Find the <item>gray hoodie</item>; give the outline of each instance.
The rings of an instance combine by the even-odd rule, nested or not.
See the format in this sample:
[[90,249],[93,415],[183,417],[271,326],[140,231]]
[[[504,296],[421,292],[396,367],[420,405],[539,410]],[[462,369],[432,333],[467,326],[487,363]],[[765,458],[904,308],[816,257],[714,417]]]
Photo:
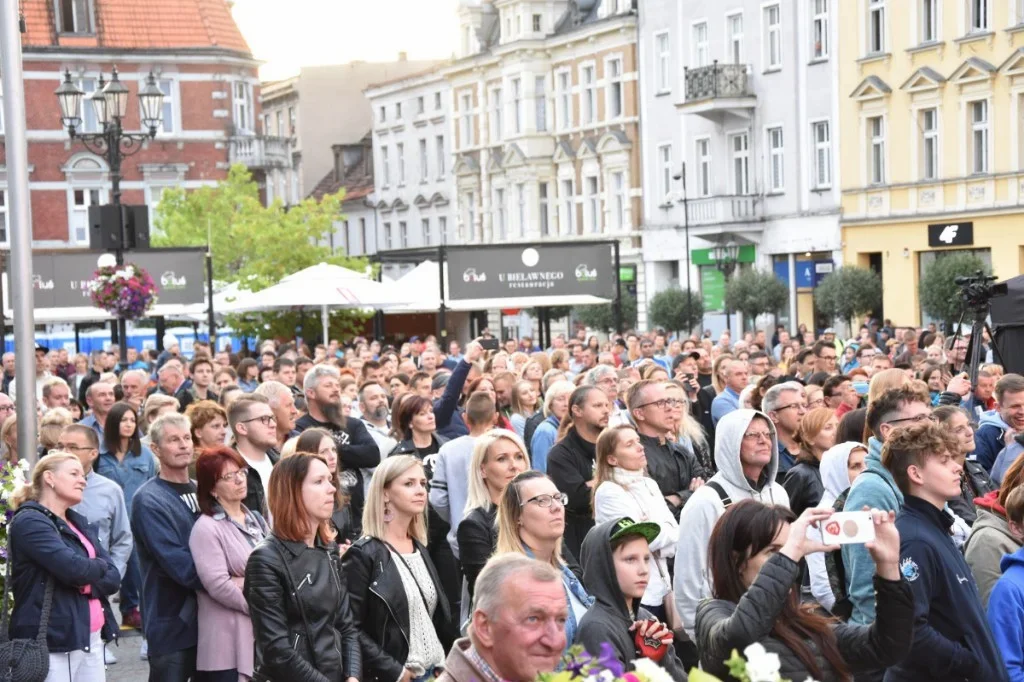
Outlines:
[[[718,471],[708,482],[716,482],[722,487],[733,503],[747,499],[754,499],[766,504],[789,506],[789,498],[784,488],[776,482],[778,467],[778,443],[775,427],[765,413],[741,408],[723,416],[716,427],[715,450],[715,461]],[[696,490],[684,507],[679,520],[679,539],[675,556],[674,589],[677,609],[686,632],[693,640],[697,606],[700,601],[711,596],[707,567],[707,548],[714,526],[726,510],[718,493],[708,484]],[[740,448],[744,434],[752,420],[759,415],[767,424],[771,435],[771,459],[765,471],[767,481],[759,491],[744,476],[740,460]]]

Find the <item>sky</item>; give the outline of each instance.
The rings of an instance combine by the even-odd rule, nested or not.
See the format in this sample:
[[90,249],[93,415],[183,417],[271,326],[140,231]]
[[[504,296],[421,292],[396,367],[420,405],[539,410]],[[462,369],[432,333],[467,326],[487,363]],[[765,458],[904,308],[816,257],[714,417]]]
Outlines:
[[235,0],[233,14],[255,57],[265,62],[260,71],[261,80],[274,80],[297,74],[300,66],[344,63],[355,60],[372,61],[394,61],[401,50],[407,52],[409,60],[449,58],[455,50],[458,31],[456,11],[458,0]]

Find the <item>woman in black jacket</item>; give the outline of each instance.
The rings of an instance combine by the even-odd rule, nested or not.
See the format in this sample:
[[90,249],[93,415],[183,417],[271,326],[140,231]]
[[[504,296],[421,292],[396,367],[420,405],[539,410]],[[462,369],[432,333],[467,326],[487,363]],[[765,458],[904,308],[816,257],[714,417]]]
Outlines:
[[801,419],[796,438],[800,445],[800,453],[795,464],[787,473],[783,485],[789,495],[791,511],[798,516],[806,509],[817,506],[825,492],[820,471],[820,461],[825,452],[835,445],[838,421],[832,408],[817,408],[811,410]]
[[530,468],[530,460],[521,441],[511,432],[501,429],[492,429],[476,440],[470,462],[468,493],[464,516],[457,529],[458,544],[468,597],[472,600],[477,576],[493,553],[497,543],[497,530],[496,526],[497,506],[506,487],[518,474]]
[[294,452],[318,455],[326,462],[332,477],[332,484],[336,487],[334,509],[330,521],[336,534],[335,540],[342,554],[360,534],[358,520],[352,518],[350,499],[343,491],[348,487],[357,483],[354,479],[344,483],[340,478],[346,474],[339,470],[337,446],[332,435],[324,429],[316,427],[305,430],[297,439]]
[[252,551],[246,567],[244,593],[253,625],[256,658],[253,678],[260,681],[353,682],[363,679],[362,660],[358,631],[353,622],[345,583],[339,575],[336,546],[330,520],[334,507],[335,488],[326,463],[320,456],[301,453],[280,460],[274,467],[269,483],[269,505],[274,524],[272,534]]
[[823,616],[800,604],[798,586],[801,559],[810,552],[837,549],[808,538],[808,526],[825,524],[833,511],[809,508],[797,520],[789,509],[746,500],[731,505],[715,526],[708,552],[714,599],[701,602],[696,613],[696,642],[704,671],[725,678],[728,672],[724,663],[734,650],[742,651],[749,645],[760,642],[768,652],[778,654],[781,664],[780,674],[783,679],[802,680],[811,677],[822,682],[849,681],[853,671],[884,669],[903,659],[909,653],[913,638],[914,608],[912,591],[902,578],[898,567],[900,543],[893,512],[872,511],[876,539],[867,546],[876,565],[875,587],[877,598],[876,622],[869,626],[846,624]]
[[363,516],[363,535],[344,555],[344,572],[353,604],[352,615],[364,653],[364,680],[368,682],[410,682],[429,677],[442,665],[457,633],[447,596],[425,546],[426,534],[427,481],[422,463],[411,455],[387,457],[377,468],[371,481]]

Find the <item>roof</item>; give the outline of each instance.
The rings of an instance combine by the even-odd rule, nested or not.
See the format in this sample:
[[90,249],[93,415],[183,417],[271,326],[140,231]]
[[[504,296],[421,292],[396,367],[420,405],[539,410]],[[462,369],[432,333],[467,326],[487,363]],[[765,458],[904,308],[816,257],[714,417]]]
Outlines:
[[372,140],[368,134],[363,140],[363,154],[370,154],[351,166],[341,178],[336,178],[333,168],[319,181],[312,191],[309,196],[319,201],[325,196],[335,193],[344,188],[346,192],[343,203],[364,199],[375,191],[372,164]]
[[428,67],[418,71],[398,76],[370,84],[364,89],[368,90],[377,89],[386,86],[410,81],[433,74],[440,74],[440,68],[449,63],[449,60],[438,60],[433,62]]
[[208,48],[232,51],[251,57],[251,50],[234,20],[227,0],[100,0],[94,0],[96,35],[61,35],[59,40],[56,31],[55,3],[51,0],[21,0],[27,28],[22,41],[26,48],[65,47],[123,49],[163,49]]

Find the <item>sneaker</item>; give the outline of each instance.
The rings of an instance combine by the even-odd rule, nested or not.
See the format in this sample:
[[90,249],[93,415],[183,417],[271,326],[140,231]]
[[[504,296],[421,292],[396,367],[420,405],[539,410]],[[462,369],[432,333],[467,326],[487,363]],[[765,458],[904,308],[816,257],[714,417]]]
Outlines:
[[118,662],[116,657],[108,645],[104,645],[104,659],[105,665],[112,665]]
[[141,616],[138,609],[134,609],[122,614],[122,623],[120,629],[123,630],[142,630],[142,625]]
[[141,644],[140,652],[139,656],[141,661],[148,661],[148,642],[144,638]]

